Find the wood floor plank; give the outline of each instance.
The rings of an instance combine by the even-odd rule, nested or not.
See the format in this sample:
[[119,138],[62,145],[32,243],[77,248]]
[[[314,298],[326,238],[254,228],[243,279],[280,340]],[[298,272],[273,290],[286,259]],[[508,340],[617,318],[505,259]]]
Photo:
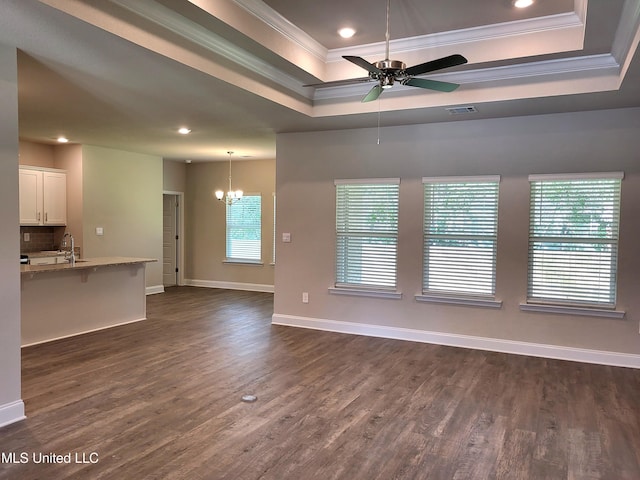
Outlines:
[[[274,302],[271,294],[182,287],[175,287],[146,299],[149,320],[23,349],[23,393],[28,419],[0,429],[1,480],[94,479],[312,480],[593,479],[637,480],[640,476],[640,376],[638,370],[575,363],[270,325]],[[8,463],[9,453],[98,453],[98,463]],[[257,394],[256,403],[241,402],[244,393]]]

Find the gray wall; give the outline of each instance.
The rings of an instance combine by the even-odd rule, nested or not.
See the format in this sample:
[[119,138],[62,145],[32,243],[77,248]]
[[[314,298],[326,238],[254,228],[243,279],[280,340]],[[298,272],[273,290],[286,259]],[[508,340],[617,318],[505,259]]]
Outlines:
[[16,48],[0,45],[0,126],[0,221],[3,226],[0,230],[0,323],[0,425],[20,419],[24,414],[24,408],[21,399],[20,344],[20,312],[19,233],[18,168],[18,101]]
[[[163,224],[162,211],[163,171],[162,158],[153,156],[100,147],[83,145],[82,149],[83,203],[83,254],[87,257],[119,256],[153,258],[159,261],[146,264],[146,287],[155,287],[162,286],[162,232]],[[103,227],[104,236],[96,236],[96,227]]]
[[[292,243],[277,242],[274,316],[289,316],[307,321],[317,319],[431,332],[634,354],[640,353],[639,319],[640,307],[639,285],[640,257],[636,242],[640,232],[640,109],[619,110],[383,128],[378,146],[376,129],[280,134],[277,138],[277,185],[278,207],[277,238],[284,232],[291,232]],[[529,186],[527,176],[532,173],[619,171],[625,171],[622,192],[618,308],[627,312],[623,320],[521,312],[518,305],[526,300]],[[502,176],[500,191],[496,298],[504,302],[500,310],[458,306],[417,303],[413,296],[421,291],[422,245],[422,176],[429,176],[498,174]],[[397,300],[330,295],[327,288],[334,284],[335,243],[335,178],[401,177],[399,228],[398,286],[404,298]],[[309,292],[309,304],[301,303],[302,291]]]

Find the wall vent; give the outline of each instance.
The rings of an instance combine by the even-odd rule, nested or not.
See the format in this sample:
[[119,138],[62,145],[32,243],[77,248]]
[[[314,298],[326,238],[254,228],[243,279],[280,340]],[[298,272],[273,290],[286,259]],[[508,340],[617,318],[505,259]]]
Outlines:
[[447,111],[452,115],[460,115],[472,113],[476,113],[477,111],[476,107],[474,106],[463,106],[461,107],[456,107],[446,108]]

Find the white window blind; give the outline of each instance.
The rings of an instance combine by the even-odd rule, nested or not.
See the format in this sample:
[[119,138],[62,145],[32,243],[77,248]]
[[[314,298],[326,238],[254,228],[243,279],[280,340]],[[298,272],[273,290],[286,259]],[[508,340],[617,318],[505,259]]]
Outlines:
[[528,301],[614,307],[616,300],[616,282],[620,197],[622,173],[592,174],[577,176],[531,176],[528,284]]
[[423,294],[467,295],[493,297],[495,293],[496,250],[499,176],[486,177],[458,177],[424,178]]
[[261,195],[245,195],[242,199],[226,207],[226,255],[228,260],[236,260],[261,261]]
[[399,179],[381,179],[368,181],[336,181],[336,234],[337,238],[336,253],[336,287],[360,287],[380,289],[396,289],[396,267],[398,224]]

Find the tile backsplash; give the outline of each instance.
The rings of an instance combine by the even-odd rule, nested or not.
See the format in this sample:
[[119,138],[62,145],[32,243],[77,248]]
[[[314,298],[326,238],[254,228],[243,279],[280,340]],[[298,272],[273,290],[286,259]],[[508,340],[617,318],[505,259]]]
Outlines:
[[[58,248],[59,244],[57,244],[55,238],[57,237],[56,232],[61,227],[43,227],[36,226],[32,227],[20,227],[20,250],[22,254],[46,250],[54,250]],[[29,233],[30,239],[27,243],[24,241],[25,233]]]

